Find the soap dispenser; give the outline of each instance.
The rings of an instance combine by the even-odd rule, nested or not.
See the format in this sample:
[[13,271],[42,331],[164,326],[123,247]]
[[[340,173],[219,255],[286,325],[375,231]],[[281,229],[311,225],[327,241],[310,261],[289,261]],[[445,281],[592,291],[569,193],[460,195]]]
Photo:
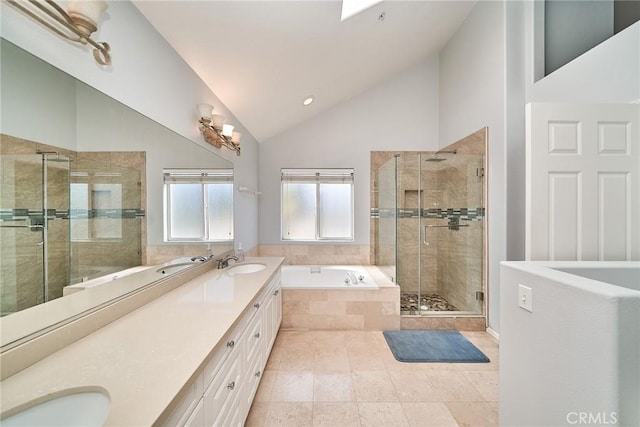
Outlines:
[[238,262],[241,262],[245,260],[244,251],[243,253],[242,243],[239,243],[238,248],[236,252],[236,255],[238,259]]

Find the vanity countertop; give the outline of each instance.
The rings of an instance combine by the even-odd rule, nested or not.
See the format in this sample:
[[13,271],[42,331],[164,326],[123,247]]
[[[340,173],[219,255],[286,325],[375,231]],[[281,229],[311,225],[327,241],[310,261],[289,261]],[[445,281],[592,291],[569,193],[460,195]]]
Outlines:
[[281,257],[247,258],[247,262],[259,262],[266,265],[266,269],[248,274],[229,275],[225,270],[212,270],[192,280],[16,374],[0,382],[0,407],[3,412],[27,402],[68,389],[89,389],[99,387],[107,390],[112,400],[105,426],[137,426],[152,425],[202,365],[251,302],[269,282],[283,261]]

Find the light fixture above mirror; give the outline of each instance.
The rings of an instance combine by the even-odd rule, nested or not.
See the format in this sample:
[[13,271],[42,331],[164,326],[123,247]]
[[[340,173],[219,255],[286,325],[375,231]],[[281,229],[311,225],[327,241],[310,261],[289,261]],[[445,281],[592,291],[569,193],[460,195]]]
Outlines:
[[225,117],[218,114],[212,114],[214,107],[208,104],[198,104],[197,106],[199,113],[199,127],[205,141],[217,148],[225,147],[236,152],[239,157],[240,153],[240,141],[241,133],[234,130],[234,126],[225,123]]
[[8,0],[9,4],[15,7],[56,34],[70,41],[83,44],[89,44],[94,47],[93,56],[100,65],[111,65],[110,47],[108,43],[95,41],[90,37],[97,29],[101,17],[108,7],[106,0],[67,0],[67,12],[53,0],[32,0],[28,1]]

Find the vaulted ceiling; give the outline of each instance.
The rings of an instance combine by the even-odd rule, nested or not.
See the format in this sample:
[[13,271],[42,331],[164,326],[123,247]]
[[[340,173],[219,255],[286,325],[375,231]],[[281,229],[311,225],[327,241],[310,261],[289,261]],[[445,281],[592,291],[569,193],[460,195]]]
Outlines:
[[[324,0],[280,1],[164,1],[133,0],[135,4],[148,20],[253,135],[262,142],[362,92],[386,79],[440,51],[466,18],[475,1],[442,0],[438,1],[383,1],[341,22],[341,2]],[[314,102],[306,107],[301,104],[308,95],[314,96]]]

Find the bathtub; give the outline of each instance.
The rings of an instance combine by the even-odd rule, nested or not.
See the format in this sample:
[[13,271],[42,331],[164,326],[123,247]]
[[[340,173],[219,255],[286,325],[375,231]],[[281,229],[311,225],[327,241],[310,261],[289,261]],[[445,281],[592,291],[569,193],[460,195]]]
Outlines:
[[[399,288],[374,266],[332,265],[284,265],[281,270],[282,288],[282,329],[303,330],[379,330],[400,329],[400,297]],[[345,283],[345,279],[350,278],[349,283]],[[357,283],[352,282],[355,275]]]
[[287,289],[335,289],[358,290],[373,290],[378,289],[378,285],[366,268],[362,266],[345,266],[337,265],[333,266],[319,265],[286,265],[282,267],[282,288]]
[[503,262],[501,266],[500,289],[500,425],[570,425],[579,424],[616,425],[640,425],[640,262]]

